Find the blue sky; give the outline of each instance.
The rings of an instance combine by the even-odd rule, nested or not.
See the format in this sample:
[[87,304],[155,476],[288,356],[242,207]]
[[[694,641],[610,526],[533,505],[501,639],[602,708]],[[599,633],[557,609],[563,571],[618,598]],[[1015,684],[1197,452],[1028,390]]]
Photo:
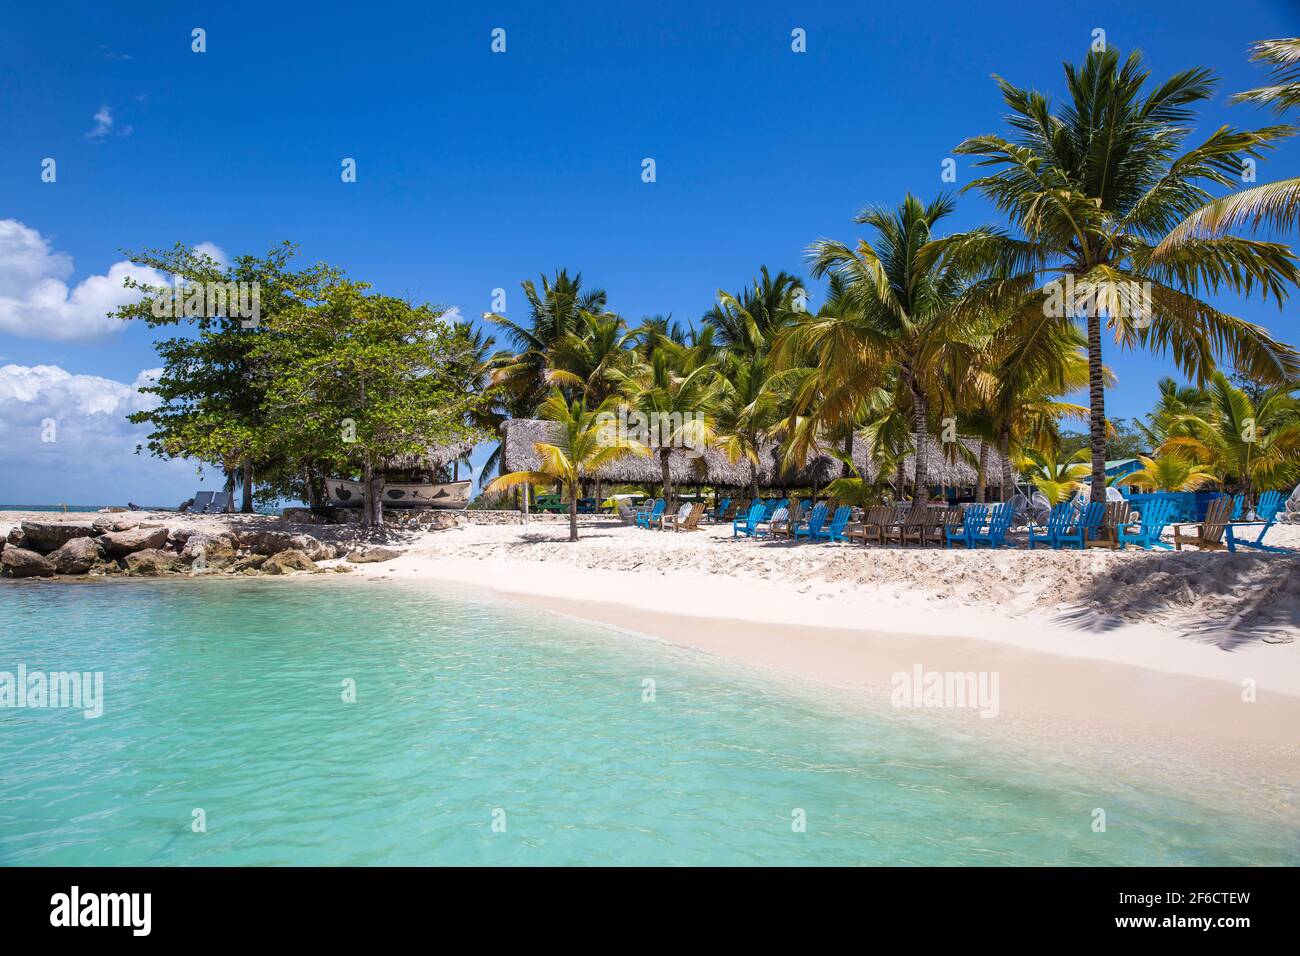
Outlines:
[[[817,237],[855,238],[854,212],[867,203],[895,203],[909,190],[927,198],[942,190],[941,163],[965,136],[1002,130],[1002,107],[990,74],[1060,94],[1062,60],[1082,60],[1096,27],[1124,51],[1140,46],[1157,79],[1196,64],[1222,76],[1222,93],[1202,115],[1201,128],[1274,122],[1268,113],[1226,103],[1227,95],[1263,81],[1245,55],[1251,41],[1300,31],[1300,4],[1289,0],[1170,4],[931,2],[920,4],[508,4],[314,4],[311,12],[278,4],[29,4],[10,8],[0,40],[1,221],[9,222],[8,247],[0,246],[0,299],[47,303],[62,281],[68,301],[0,323],[0,366],[23,369],[0,378],[0,502],[176,502],[195,488],[194,468],[129,455],[137,431],[120,424],[141,372],[157,365],[149,329],[103,327],[90,314],[121,280],[112,270],[126,249],[208,241],[228,253],[261,252],[285,238],[300,243],[304,261],[325,260],[382,289],[482,314],[496,286],[508,289],[507,314],[523,316],[519,281],[564,266],[609,291],[611,307],[633,320],[660,313],[694,321],[712,304],[717,288],[736,289],[765,264],[804,273],[803,250]],[[1108,398],[1112,416],[1143,413],[1169,361],[1110,349],[1108,359],[1121,381]],[[1255,302],[1229,306],[1294,342],[1295,310]],[[1298,173],[1300,143],[1291,142],[1260,167],[1261,182]],[[997,218],[969,193],[960,199],[953,230]],[[64,426],[56,443],[30,440],[47,416]],[[357,183],[340,182],[342,158],[357,160]],[[491,30],[506,29],[506,54],[491,53]],[[807,53],[791,52],[791,29],[807,31]],[[206,29],[207,52],[191,52],[191,30]],[[41,183],[41,161],[57,161],[57,182]],[[657,182],[640,181],[645,156],[656,160]],[[957,188],[970,179],[971,167],[959,158]]]

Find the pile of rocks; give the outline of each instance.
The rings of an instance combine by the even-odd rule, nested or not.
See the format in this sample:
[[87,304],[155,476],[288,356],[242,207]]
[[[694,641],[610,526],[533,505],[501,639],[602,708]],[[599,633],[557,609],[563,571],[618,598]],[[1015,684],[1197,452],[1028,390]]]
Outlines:
[[[56,575],[116,575],[156,576],[175,574],[285,574],[321,571],[316,562],[333,560],[339,556],[337,548],[306,534],[266,530],[204,532],[183,528],[172,529],[155,522],[143,522],[116,515],[107,515],[88,522],[24,521],[0,542],[0,572],[9,577],[48,577]],[[349,562],[389,560],[400,553],[380,548],[348,554]],[[334,571],[352,570],[346,565],[336,565]]]

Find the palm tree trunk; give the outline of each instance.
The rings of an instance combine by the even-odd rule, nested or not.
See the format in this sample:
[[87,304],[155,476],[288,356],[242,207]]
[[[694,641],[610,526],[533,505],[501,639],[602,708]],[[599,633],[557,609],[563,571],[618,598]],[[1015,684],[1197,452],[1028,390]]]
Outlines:
[[1105,472],[1106,452],[1106,424],[1103,367],[1101,345],[1101,318],[1094,307],[1087,318],[1087,329],[1090,393],[1091,481],[1090,498],[1091,502],[1104,502],[1106,498]]
[[663,498],[665,502],[671,502],[671,487],[670,464],[671,448],[663,448],[660,452]]
[[917,505],[925,505],[929,499],[928,479],[928,420],[926,399],[919,389],[913,384],[913,429],[915,433],[915,466],[913,503]]
[[988,443],[981,438],[979,445],[975,499],[977,503],[983,504],[986,500],[986,496],[988,456]]
[[569,492],[569,521],[570,531],[569,540],[575,543],[578,539],[577,508],[578,492],[578,488],[570,485]]
[[1002,502],[1008,502],[1014,483],[1009,455],[1010,445],[1010,427],[1004,424],[999,431],[999,448],[1002,457],[1001,470],[1001,480],[1000,497]]
[[759,488],[757,470],[757,462],[751,459],[751,499],[757,499],[759,496]]
[[253,482],[251,460],[246,456],[241,463],[242,487],[242,494],[241,513],[253,513]]
[[846,460],[842,462],[841,477],[847,478],[851,476],[852,470],[848,460],[852,458],[854,443],[854,433],[853,428],[851,425],[844,440],[843,452]]

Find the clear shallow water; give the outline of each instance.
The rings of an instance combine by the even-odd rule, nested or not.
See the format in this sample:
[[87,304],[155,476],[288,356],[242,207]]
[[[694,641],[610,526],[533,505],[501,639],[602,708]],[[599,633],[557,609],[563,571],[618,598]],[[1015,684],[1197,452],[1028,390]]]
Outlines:
[[[476,597],[438,595],[430,587],[343,581],[0,585],[0,669],[103,670],[105,715],[89,721],[73,710],[0,709],[0,864],[872,864],[1294,864],[1300,860],[1294,820],[1241,816],[1163,789],[1076,770],[868,707],[844,709],[766,677],[682,649]],[[1091,832],[1094,807],[1107,811],[1107,833]],[[206,812],[207,833],[190,831],[195,807]],[[345,678],[356,680],[357,703],[341,702]],[[656,701],[641,702],[644,678],[656,681]],[[806,833],[791,830],[796,807],[806,812]],[[505,832],[492,831],[496,808],[505,810]]]

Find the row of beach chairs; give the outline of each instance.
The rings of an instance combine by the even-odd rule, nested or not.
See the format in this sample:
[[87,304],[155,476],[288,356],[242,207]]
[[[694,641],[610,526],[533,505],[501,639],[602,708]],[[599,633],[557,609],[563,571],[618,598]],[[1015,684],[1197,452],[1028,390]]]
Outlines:
[[[732,520],[733,537],[780,538],[838,541],[861,540],[863,544],[934,545],[996,548],[1009,546],[1007,538],[1020,511],[1014,501],[991,506],[976,504],[959,507],[901,504],[875,506],[854,517],[852,508],[820,503],[808,510],[811,502],[770,499],[735,502],[723,499],[713,517],[715,521]],[[1264,537],[1286,502],[1280,492],[1269,491],[1262,494],[1251,517],[1244,515],[1244,496],[1223,496],[1212,501],[1203,520],[1195,522],[1173,522],[1175,503],[1171,500],[1148,502],[1140,513],[1132,513],[1128,501],[1088,502],[1081,507],[1070,501],[1053,506],[1044,521],[1029,524],[1027,546],[1032,550],[1043,544],[1051,549],[1099,547],[1122,549],[1131,544],[1143,549],[1196,547],[1201,550],[1236,550],[1239,546],[1274,552],[1286,550],[1264,544]],[[1240,534],[1247,528],[1259,528],[1258,533]],[[1163,539],[1169,529],[1173,543]]]

